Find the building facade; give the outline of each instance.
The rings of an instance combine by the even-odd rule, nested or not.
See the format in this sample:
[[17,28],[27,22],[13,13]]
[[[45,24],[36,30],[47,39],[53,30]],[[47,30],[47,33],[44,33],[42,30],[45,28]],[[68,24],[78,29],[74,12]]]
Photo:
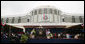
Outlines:
[[[68,23],[66,22],[73,23],[84,23],[84,16],[80,16],[70,15],[63,13],[64,12],[60,10],[55,8],[56,7],[48,6],[42,6],[34,9],[30,12],[28,12],[30,13],[25,16],[9,17],[5,17],[1,18],[1,20],[6,22],[7,23],[13,24],[18,23],[60,23],[64,22]],[[23,15],[24,15],[24,14],[23,13]]]

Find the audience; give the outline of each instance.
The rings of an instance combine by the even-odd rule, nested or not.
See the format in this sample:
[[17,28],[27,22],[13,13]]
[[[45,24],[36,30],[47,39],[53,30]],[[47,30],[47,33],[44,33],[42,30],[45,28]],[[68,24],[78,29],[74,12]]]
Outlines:
[[[17,34],[11,33],[11,35],[10,37],[8,33],[5,33],[1,32],[1,38],[3,39],[4,37],[4,39],[8,38],[12,38],[10,39],[12,43],[21,42],[21,43],[25,43],[27,39],[54,39],[52,38],[58,39],[56,38],[60,39],[67,38],[67,39],[71,39],[73,37],[69,37],[72,36],[68,33],[62,33],[64,32],[60,33],[53,33],[49,30],[51,29],[48,29],[44,30],[46,31],[42,30],[37,31],[34,29],[29,33],[30,32],[22,34]],[[76,34],[74,37],[74,39],[80,39],[82,36],[83,38],[82,34]]]

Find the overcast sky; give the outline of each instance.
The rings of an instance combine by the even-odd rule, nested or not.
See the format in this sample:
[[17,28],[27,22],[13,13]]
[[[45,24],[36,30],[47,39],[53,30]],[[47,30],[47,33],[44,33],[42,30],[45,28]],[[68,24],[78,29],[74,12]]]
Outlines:
[[32,10],[32,9],[42,5],[49,5],[54,6],[62,11],[66,13],[71,13],[75,14],[73,13],[78,14],[83,14],[84,16],[84,1],[1,1],[1,16],[15,15],[19,15],[22,14],[20,15],[26,14]]

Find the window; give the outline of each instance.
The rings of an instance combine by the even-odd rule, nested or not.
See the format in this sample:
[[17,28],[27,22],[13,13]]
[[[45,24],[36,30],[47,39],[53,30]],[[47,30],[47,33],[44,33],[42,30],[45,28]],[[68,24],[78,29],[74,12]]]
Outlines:
[[19,17],[18,22],[19,24],[21,21],[21,17]]
[[63,20],[62,18],[63,22],[65,22],[64,17]]
[[58,15],[57,14],[57,10],[54,10],[54,14]]
[[8,23],[9,19],[8,17],[6,20],[6,23]]
[[81,24],[83,21],[82,16],[79,16],[80,22]]
[[52,9],[49,9],[49,13],[52,14]]
[[62,14],[61,13],[61,11],[58,11],[58,15]]
[[35,9],[34,14],[37,15],[37,10],[36,11]]
[[12,23],[14,23],[15,18],[13,16]]
[[76,17],[72,16],[72,22],[75,22],[75,18]]
[[41,8],[40,10],[39,8],[39,14],[43,13],[42,12]]
[[59,12],[60,12],[58,9],[58,14],[59,16]]
[[33,12],[32,10],[32,14],[33,16]]
[[65,22],[65,17],[62,17],[62,22]]
[[27,19],[27,22],[29,22],[29,19]]

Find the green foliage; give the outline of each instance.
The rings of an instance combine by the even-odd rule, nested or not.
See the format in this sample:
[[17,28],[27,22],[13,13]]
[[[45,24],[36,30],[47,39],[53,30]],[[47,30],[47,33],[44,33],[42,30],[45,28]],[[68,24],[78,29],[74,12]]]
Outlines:
[[29,37],[24,34],[22,34],[21,38],[20,42],[21,40],[21,43],[26,43],[26,42],[28,38]]

